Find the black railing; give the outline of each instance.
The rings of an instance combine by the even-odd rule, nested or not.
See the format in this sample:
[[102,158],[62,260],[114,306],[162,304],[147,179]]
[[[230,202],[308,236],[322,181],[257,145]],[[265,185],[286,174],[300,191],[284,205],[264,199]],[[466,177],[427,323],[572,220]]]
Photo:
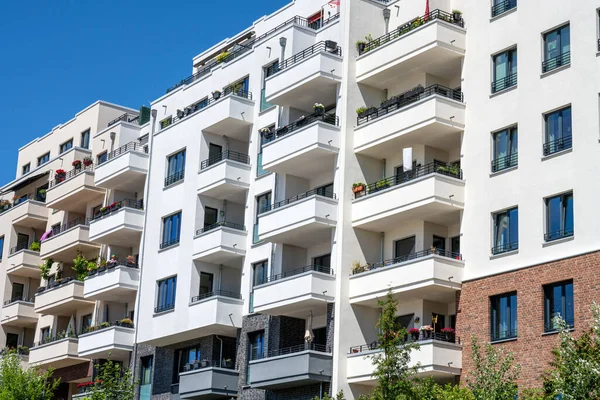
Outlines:
[[50,334],[46,337],[41,339],[40,341],[36,342],[34,346],[39,346],[57,341],[68,338],[71,338],[75,339],[79,337],[75,331],[71,331],[67,333],[68,332],[64,331],[53,336]]
[[271,350],[267,352],[262,352],[254,351],[251,357],[252,360],[261,359],[293,354],[298,353],[305,351],[314,351],[318,352],[327,353],[331,352],[331,350],[328,346],[314,343],[305,343],[298,345],[277,349]]
[[[416,334],[412,334],[407,331],[406,335],[403,339],[402,342],[406,343],[428,341],[429,340],[433,340],[450,343],[461,344],[461,338],[454,333],[450,333],[427,331],[421,331]],[[350,354],[354,354],[363,352],[380,350],[381,348],[377,340],[367,344],[359,345],[350,347],[349,352]]]
[[191,301],[192,303],[205,299],[217,296],[221,296],[236,299],[242,299],[241,294],[236,292],[223,290],[215,290],[192,297]]
[[518,332],[517,328],[513,329],[500,331],[492,331],[490,337],[491,335],[491,340],[492,342],[505,340],[517,338],[518,334]]
[[22,296],[17,296],[10,299],[4,302],[5,307],[6,306],[16,302],[27,302],[32,303],[34,302],[34,298],[30,298],[32,299],[25,298],[21,295]]
[[518,153],[516,152],[511,154],[491,161],[491,168],[492,172],[497,172],[509,168],[513,167],[518,165]]
[[379,262],[373,263],[369,263],[353,270],[352,273],[354,275],[369,271],[387,267],[414,260],[434,255],[458,260],[462,260],[462,254],[443,249],[432,247],[432,248],[400,256]]
[[598,39],[597,48],[599,52],[600,50],[600,39]]
[[12,255],[20,251],[29,249],[31,243],[25,242],[21,243],[18,243],[17,246],[10,248],[9,253],[11,255]]
[[263,134],[264,140],[264,144],[268,143],[293,132],[300,129],[305,127],[310,124],[316,121],[321,121],[328,124],[337,126],[339,121],[338,122],[338,117],[334,114],[318,114],[314,113],[306,117],[303,117],[283,127],[279,128],[274,131],[269,132]]
[[196,236],[206,232],[214,230],[219,228],[224,227],[230,228],[242,231],[245,231],[245,226],[241,224],[234,223],[225,221],[221,221],[219,222],[205,226],[202,228],[197,230],[196,232]]
[[359,47],[359,55],[366,53],[376,48],[405,35],[405,34],[418,28],[423,25],[436,20],[441,20],[464,28],[464,21],[462,15],[457,21],[452,14],[436,9],[427,14],[416,18],[400,26],[396,29]]
[[176,115],[163,120],[161,122],[160,128],[163,129],[203,109],[229,95],[233,95],[251,100],[252,100],[252,93],[244,90],[234,90],[234,88],[230,86],[223,89],[223,91],[217,94],[215,93],[210,97],[206,97],[201,100],[186,107],[182,110],[177,110]]
[[38,295],[69,284],[73,282],[78,282],[83,284],[83,282],[78,280],[73,277],[67,277],[55,281],[49,284],[47,288],[42,286],[38,288],[36,295]]
[[80,334],[82,334],[99,331],[110,328],[115,327],[134,328],[134,324],[132,321],[116,320],[118,321],[106,322],[101,323],[98,325],[90,326],[86,327],[81,330]]
[[138,142],[130,142],[122,146],[107,154],[106,159],[102,163],[102,164],[114,158],[116,158],[124,154],[129,152],[134,151],[142,152],[148,154],[148,144],[143,145]]
[[491,7],[491,13],[492,17],[495,17],[508,11],[516,7],[517,5],[517,0],[506,0],[498,3]]
[[174,302],[172,303],[161,305],[156,306],[154,310],[154,313],[158,313],[174,309],[175,308],[175,304]]
[[332,191],[319,188],[318,189],[314,189],[285,200],[278,202],[274,203],[260,212],[262,213],[279,208],[292,203],[305,199],[314,195],[317,195],[333,199],[336,199],[336,195]]
[[513,73],[503,78],[501,78],[491,83],[491,89],[492,93],[495,93],[506,89],[516,85],[517,83],[517,73]]
[[76,227],[79,226],[89,226],[89,224],[90,220],[86,218],[82,217],[80,217],[76,219],[69,222],[56,227],[52,228],[52,236],[46,239],[47,240],[51,239],[54,236],[59,234]]
[[81,166],[79,168],[75,168],[63,174],[58,174],[55,170],[55,175],[54,179],[51,179],[49,183],[49,189],[62,183],[76,176],[85,171],[92,172],[94,171],[94,164],[87,166],[80,164]]
[[544,239],[546,242],[550,242],[556,240],[564,238],[571,237],[575,234],[573,229],[562,229],[564,230],[560,230],[546,233],[545,232]]
[[561,138],[548,142],[543,145],[543,153],[545,156],[549,155],[565,150],[571,149],[572,145],[572,136],[570,136]]
[[176,237],[178,238],[175,238],[163,241],[160,245],[160,249],[162,249],[178,244],[180,241],[180,237]]
[[91,221],[99,219],[114,212],[118,211],[123,208],[131,208],[141,210],[143,210],[144,205],[142,200],[125,199],[120,201],[112,203],[112,204],[102,208],[94,213],[93,218],[92,216]]
[[568,51],[552,58],[543,61],[542,66],[542,71],[543,73],[551,71],[562,66],[569,65],[570,63],[570,51]]
[[[554,321],[552,321],[544,324],[544,331],[547,332],[554,332],[558,331],[559,327]],[[566,320],[565,321],[568,329],[573,329],[574,327],[574,318],[570,318]]]
[[184,179],[185,174],[185,170],[181,170],[174,173],[170,175],[165,178],[164,186],[166,187],[178,182]]
[[491,248],[491,254],[496,255],[504,253],[518,250],[519,246],[518,240],[514,242],[512,242],[495,246]]
[[260,285],[265,283],[277,281],[286,278],[302,274],[308,272],[319,272],[331,275],[333,274],[333,270],[329,267],[318,265],[311,265],[285,272],[284,272],[267,277],[265,281],[259,280],[255,285]]
[[250,164],[250,157],[246,154],[235,151],[229,150],[220,153],[212,156],[205,160],[201,162],[200,170],[203,170],[207,168],[224,160],[230,160],[238,162],[245,164]]
[[410,90],[395,96],[383,102],[379,108],[371,107],[360,113],[357,118],[357,124],[360,125],[397,110],[408,105],[431,96],[437,95],[461,102],[463,101],[463,93],[457,89],[451,89],[441,85],[435,84],[425,88],[420,85]]
[[218,360],[209,360],[203,359],[205,360],[194,360],[194,363],[189,363],[184,365],[184,372],[190,371],[207,368],[218,368],[231,369],[235,369],[235,360],[224,359],[220,361]]
[[435,173],[440,174],[458,179],[462,179],[462,171],[457,164],[434,162],[422,166],[418,165],[412,170],[403,172],[393,176],[375,182],[367,185],[363,191],[355,193],[355,198],[363,197],[386,189],[398,185]]
[[138,122],[139,118],[139,115],[135,115],[127,113],[123,114],[117,118],[109,122],[107,126],[109,127],[116,124],[121,121],[131,123]]
[[342,57],[342,50],[340,46],[337,46],[337,42],[327,41],[321,41],[295,54],[282,62],[274,65],[266,70],[266,77],[271,76],[304,60],[318,53],[325,52],[337,55]]
[[138,263],[134,261],[130,262],[126,261],[121,261],[113,262],[109,260],[105,265],[98,266],[97,269],[90,270],[87,274],[88,277],[103,273],[104,272],[109,271],[118,267],[139,268]]

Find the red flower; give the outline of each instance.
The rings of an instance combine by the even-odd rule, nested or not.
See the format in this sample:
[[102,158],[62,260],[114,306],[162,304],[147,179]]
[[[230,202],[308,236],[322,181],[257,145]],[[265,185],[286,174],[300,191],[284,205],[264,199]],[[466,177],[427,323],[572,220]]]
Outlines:
[[66,173],[66,171],[62,169],[58,169],[57,171],[56,169],[56,174],[59,175],[67,174]]
[[411,328],[407,331],[411,334],[418,334],[420,332],[418,328]]

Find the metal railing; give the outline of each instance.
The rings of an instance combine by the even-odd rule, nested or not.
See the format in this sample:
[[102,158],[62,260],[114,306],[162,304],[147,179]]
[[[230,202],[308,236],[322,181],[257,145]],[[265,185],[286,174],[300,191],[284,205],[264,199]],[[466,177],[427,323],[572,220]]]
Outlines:
[[464,21],[462,17],[458,20],[455,20],[453,14],[437,9],[422,16],[417,17],[394,30],[359,47],[359,55],[366,53],[384,44],[397,39],[421,26],[426,24],[435,20],[441,20],[464,28]]
[[563,229],[557,231],[549,232],[545,233],[544,238],[545,241],[548,242],[564,238],[570,237],[574,235],[574,230],[572,229]]
[[497,172],[509,168],[513,167],[518,165],[518,153],[516,152],[511,154],[491,161],[491,168],[492,172]]
[[[461,338],[453,333],[448,333],[428,331],[421,331],[417,334],[413,335],[407,331],[406,335],[401,342],[405,343],[418,342],[432,340],[450,343],[461,344]],[[377,340],[370,343],[350,347],[349,352],[350,354],[354,354],[369,351],[373,351],[381,349],[381,348]]]
[[192,303],[205,299],[217,296],[221,296],[236,299],[241,299],[241,293],[233,292],[234,291],[220,290],[215,290],[192,297],[191,300]]
[[305,351],[314,351],[318,352],[327,353],[331,352],[331,350],[328,346],[314,343],[305,343],[298,345],[277,349],[272,350],[259,352],[254,350],[251,356],[252,360],[268,358],[279,356],[288,355],[299,353]]
[[170,175],[165,178],[164,186],[167,187],[184,179],[185,175],[185,170],[181,170],[174,173]]
[[352,271],[353,275],[359,274],[365,272],[387,267],[401,263],[421,258],[427,257],[432,255],[436,255],[457,260],[462,260],[462,254],[443,249],[432,247],[432,248],[400,256],[379,262],[373,263],[369,263],[357,269]]
[[84,282],[78,280],[74,277],[67,277],[55,281],[51,283],[46,287],[40,286],[37,291],[36,296],[43,293],[50,291],[73,282],[78,282],[82,283]]
[[333,199],[336,199],[336,195],[331,191],[323,189],[317,188],[295,196],[275,203],[265,208],[261,213],[261,214],[268,211],[273,210],[298,201],[305,199],[314,195],[317,195]]
[[119,262],[112,262],[108,261],[105,265],[99,266],[94,270],[90,270],[87,274],[88,277],[97,275],[102,273],[113,269],[118,267],[139,268],[139,264],[136,262],[129,262],[125,261]]
[[174,302],[172,303],[161,305],[156,306],[154,310],[154,313],[158,313],[174,309],[175,308],[175,304]]
[[134,322],[124,322],[121,320],[116,320],[118,321],[106,322],[101,323],[98,325],[90,326],[86,327],[81,330],[80,334],[82,334],[99,331],[113,327],[134,328]]
[[86,165],[81,164],[81,167],[72,169],[64,174],[57,174],[55,170],[55,175],[54,179],[51,179],[49,183],[49,189],[50,189],[86,171],[89,172],[94,172],[94,165],[84,166]]
[[69,222],[53,228],[52,231],[52,236],[46,239],[47,240],[51,239],[54,236],[64,232],[78,226],[89,226],[89,224],[90,220],[88,218],[80,217],[76,219]]
[[205,160],[201,162],[200,169],[203,170],[224,160],[229,160],[239,162],[245,164],[250,164],[250,157],[246,154],[231,150],[227,150],[212,156]]
[[160,249],[163,249],[174,245],[179,243],[180,241],[180,237],[176,237],[178,238],[175,238],[163,241],[160,245]]
[[120,156],[124,154],[129,152],[134,151],[142,152],[148,154],[148,145],[143,145],[138,142],[130,142],[118,148],[107,154],[106,159],[100,164],[103,164],[112,159]]
[[118,123],[122,121],[130,123],[137,122],[139,119],[139,115],[134,115],[129,113],[125,113],[123,114],[117,118],[109,122],[107,126],[109,127]]
[[9,253],[11,255],[23,250],[28,250],[32,243],[34,243],[35,242],[28,243],[30,242],[24,242],[22,243],[18,243],[17,246],[10,248]]
[[319,272],[324,273],[329,275],[333,275],[333,270],[332,268],[319,265],[310,265],[304,267],[272,275],[266,278],[264,281],[260,280],[255,285],[260,285],[265,283],[277,281],[286,278],[302,274],[306,272]]
[[12,304],[19,301],[32,303],[34,302],[34,298],[27,299],[29,298],[24,298],[22,294],[21,296],[17,296],[6,301],[4,303],[5,306]]
[[67,338],[78,338],[78,336],[76,332],[75,331],[71,331],[67,333],[68,332],[64,331],[57,334],[55,333],[53,337],[51,333],[48,336],[37,342],[36,342],[34,346],[39,346],[50,343]]
[[205,360],[196,360],[192,363],[184,364],[184,372],[196,370],[206,368],[218,368],[231,369],[235,369],[235,360],[209,360],[203,359]]
[[506,89],[516,85],[517,83],[517,73],[513,73],[503,78],[501,78],[491,83],[491,89],[492,93],[495,93]]
[[518,332],[517,328],[513,329],[500,331],[492,331],[490,337],[491,335],[491,342],[504,340],[517,338],[518,334]]
[[355,198],[363,197],[386,189],[398,185],[435,173],[440,174],[458,179],[462,179],[462,171],[457,164],[449,163],[433,162],[425,165],[419,165],[412,170],[403,172],[394,176],[382,179],[373,183],[367,185],[363,191],[355,193]]
[[219,228],[224,227],[230,228],[242,231],[245,231],[245,227],[244,225],[231,222],[224,221],[220,221],[220,222],[205,226],[202,228],[197,230],[196,232],[196,236],[200,235],[203,233],[214,230]]
[[144,208],[143,200],[126,199],[113,203],[110,205],[102,208],[94,213],[94,214],[90,221],[94,221],[103,217],[109,215],[122,209],[123,208],[131,208],[139,210],[143,210]]
[[182,110],[177,110],[176,115],[163,120],[160,128],[163,129],[203,109],[229,95],[232,95],[252,100],[252,92],[241,90],[234,91],[231,87],[223,88],[223,91],[218,94],[214,94],[210,97],[206,97],[186,107]]
[[495,17],[508,11],[516,7],[517,5],[517,0],[506,0],[498,3],[491,7],[491,17]]
[[337,43],[332,41],[321,41],[297,53],[280,63],[274,65],[266,70],[266,76],[267,78],[308,58],[318,53],[324,52],[337,55],[342,57],[342,50],[340,46],[337,46]]
[[[553,321],[544,324],[544,331],[547,332],[553,332],[558,330],[559,326]],[[573,329],[574,327],[574,318],[571,318],[564,321],[569,329]]]
[[512,251],[514,251],[518,250],[519,245],[518,241],[514,241],[516,242],[512,242],[500,245],[495,246],[491,248],[491,254],[496,255]]
[[565,150],[572,148],[572,136],[571,136],[561,138],[548,142],[543,145],[543,153],[545,156],[549,155]]
[[318,114],[314,113],[306,117],[303,117],[283,127],[277,129],[268,133],[263,134],[264,140],[264,144],[268,143],[293,132],[302,128],[316,121],[321,121],[328,124],[332,125],[337,126],[339,121],[337,116],[334,114]]
[[463,102],[463,95],[462,91],[455,89],[451,89],[442,85],[436,84],[424,88],[420,85],[410,90],[395,96],[383,102],[379,108],[373,107],[368,108],[364,113],[359,114],[357,118],[357,124],[360,125],[387,114],[413,103],[431,96],[437,95],[461,102]]
[[570,51],[568,51],[552,58],[546,60],[542,62],[542,71],[543,73],[551,71],[562,66],[569,65],[570,63]]

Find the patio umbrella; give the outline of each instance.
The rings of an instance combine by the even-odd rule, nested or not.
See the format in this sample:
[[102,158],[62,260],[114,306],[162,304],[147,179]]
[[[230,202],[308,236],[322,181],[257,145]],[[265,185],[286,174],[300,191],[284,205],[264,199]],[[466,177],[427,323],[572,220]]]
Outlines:
[[312,311],[310,311],[308,320],[306,332],[304,338],[306,343],[310,343],[313,341],[314,337],[314,335],[312,331]]
[[42,236],[40,240],[40,242],[42,242],[52,236],[53,231],[52,230],[48,230],[50,231],[45,232]]

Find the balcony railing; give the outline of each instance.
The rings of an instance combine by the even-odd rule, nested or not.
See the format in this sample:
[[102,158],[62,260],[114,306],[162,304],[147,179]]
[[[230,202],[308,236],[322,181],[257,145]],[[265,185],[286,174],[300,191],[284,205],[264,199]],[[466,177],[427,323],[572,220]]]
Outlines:
[[49,183],[49,188],[52,188],[64,182],[69,180],[74,177],[85,171],[94,172],[94,164],[86,166],[82,164],[79,168],[75,168],[69,171],[64,174],[57,174],[55,170],[55,175],[54,179],[51,179]]
[[184,179],[185,175],[185,170],[181,170],[174,173],[170,175],[165,178],[164,186],[167,187]]
[[569,65],[570,63],[570,50],[557,56],[543,61],[542,66],[542,72],[545,73],[553,70],[562,66]]
[[142,152],[148,154],[148,144],[143,145],[138,142],[130,142],[122,146],[107,154],[106,159],[100,164],[103,164],[112,159],[120,156],[124,154],[129,152],[134,151]]
[[293,132],[306,126],[316,121],[321,121],[331,125],[337,126],[339,121],[337,116],[334,114],[316,114],[314,113],[306,117],[303,117],[283,127],[279,128],[274,131],[263,134],[264,140],[264,144],[268,143]]
[[543,153],[545,156],[549,155],[565,150],[571,149],[572,145],[572,138],[573,137],[570,136],[561,138],[548,142],[543,145]]
[[20,295],[12,298],[4,302],[4,306],[5,306],[18,302],[22,301],[23,302],[33,303],[34,302],[34,298],[27,298],[22,296],[24,295]]
[[80,334],[82,334],[99,331],[110,328],[115,327],[134,328],[134,323],[129,321],[117,320],[118,321],[106,322],[101,323],[98,325],[85,327],[81,330]]
[[395,96],[383,102],[379,108],[371,107],[360,113],[357,120],[357,124],[360,125],[368,122],[397,110],[408,105],[431,96],[437,95],[461,102],[463,101],[463,93],[459,90],[449,88],[438,84],[435,84],[425,88],[420,85],[410,90]]
[[[420,331],[418,335],[414,335],[407,333],[403,341],[405,343],[416,342],[420,342],[429,340],[433,340],[450,343],[461,344],[461,338],[453,333],[447,333],[428,331]],[[375,341],[368,344],[359,345],[350,347],[349,354],[363,353],[361,352],[380,350],[379,342]]]
[[241,293],[233,292],[234,291],[219,290],[215,290],[192,297],[191,300],[192,303],[205,299],[217,296],[221,296],[236,299],[241,299]]
[[518,250],[519,245],[518,241],[514,241],[516,242],[512,242],[495,246],[491,248],[491,254],[496,255],[504,253]]
[[397,39],[423,25],[436,20],[441,20],[464,28],[464,21],[462,16],[458,20],[454,18],[453,14],[448,13],[438,9],[436,9],[427,14],[416,18],[408,22],[394,30],[359,47],[359,55],[366,53],[384,44]]
[[48,238],[47,236],[46,241],[54,236],[64,232],[73,228],[77,226],[89,226],[89,224],[90,220],[88,218],[80,217],[76,219],[69,222],[56,227],[52,228],[52,233]]
[[12,202],[8,200],[0,200],[0,214],[4,213],[13,207],[17,206],[30,200],[38,201],[41,202],[45,202],[46,198],[45,193],[39,193],[39,192],[35,194],[31,194],[23,195],[19,197],[14,199]]
[[135,115],[127,113],[123,114],[117,118],[109,122],[107,126],[109,127],[118,123],[122,121],[130,123],[138,122],[139,120],[139,115]]
[[48,288],[41,286],[39,287],[37,291],[36,295],[50,291],[60,287],[71,283],[72,282],[77,282],[84,283],[81,281],[79,281],[73,277],[66,277],[48,284]]
[[196,236],[200,235],[203,233],[214,230],[221,227],[226,227],[242,231],[245,231],[245,226],[240,224],[225,221],[221,221],[214,224],[208,225],[196,231]]
[[573,229],[562,229],[564,230],[560,230],[546,233],[545,232],[544,239],[546,242],[550,242],[556,240],[564,238],[571,237],[575,234]]
[[205,160],[201,162],[200,169],[203,170],[207,168],[224,160],[230,160],[238,162],[245,164],[250,164],[250,159],[248,155],[235,151],[229,150],[220,153],[212,156]]
[[131,208],[139,210],[143,210],[144,208],[143,200],[124,199],[120,201],[112,203],[112,204],[102,208],[94,213],[93,217],[90,219],[93,221],[116,212],[125,207],[127,208]]
[[515,329],[499,331],[492,331],[491,334],[491,340],[492,342],[505,340],[517,338],[518,334],[518,331],[516,327]]
[[314,195],[317,195],[333,199],[336,199],[336,195],[331,191],[320,188],[317,188],[295,196],[279,202],[274,203],[260,212],[262,213],[279,208],[284,206],[304,199]]
[[367,196],[394,186],[398,185],[435,173],[440,174],[458,179],[462,179],[462,171],[457,164],[434,162],[422,166],[418,165],[415,169],[398,174],[375,182],[367,185],[363,191],[355,193],[355,198]]
[[156,306],[154,310],[154,313],[160,313],[162,312],[171,310],[175,308],[175,304],[173,301],[173,303]]
[[117,267],[140,268],[137,262],[120,261],[112,262],[110,259],[106,264],[98,267],[97,269],[89,270],[87,274],[88,277],[103,273],[103,272],[111,270]]
[[432,248],[396,257],[395,258],[375,263],[370,263],[353,270],[352,273],[354,275],[369,271],[370,271],[391,266],[401,263],[426,257],[433,255],[436,255],[456,260],[462,260],[462,254],[443,249],[432,247]]
[[78,336],[76,332],[72,330],[68,332],[64,331],[57,333],[53,335],[50,333],[48,336],[37,342],[36,342],[34,346],[39,346],[57,341],[67,338],[78,338]]
[[[547,332],[554,332],[559,330],[560,326],[553,320],[551,322],[547,323],[544,324],[544,331]],[[569,329],[573,329],[574,327],[574,318],[572,317],[565,320],[566,325]]]
[[504,13],[516,7],[517,5],[517,0],[506,0],[496,3],[491,9],[491,13],[492,17],[495,17]]
[[498,172],[502,170],[517,166],[518,164],[518,153],[516,152],[511,154],[491,161],[491,168],[492,172]]
[[160,249],[162,249],[178,244],[180,241],[180,237],[176,237],[178,238],[174,238],[163,241],[160,245]]
[[328,346],[314,343],[305,343],[299,345],[282,348],[278,349],[270,350],[268,352],[256,350],[252,350],[250,359],[253,360],[268,358],[299,353],[305,351],[314,351],[318,352],[327,353],[331,352],[331,350]]
[[324,273],[329,275],[333,275],[333,270],[329,267],[318,265],[310,265],[304,267],[292,270],[269,276],[264,281],[258,280],[256,285],[260,285],[265,283],[272,282],[284,279],[290,277],[302,274],[306,272],[311,272],[311,271]]
[[196,360],[192,363],[184,364],[184,372],[213,367],[216,368],[235,369],[235,363],[230,360],[209,360],[203,359],[205,360]]
[[[39,246],[39,241],[35,240],[37,241],[32,242],[28,242],[18,243],[17,246],[11,247],[8,254],[12,255],[22,250],[29,250],[32,244],[37,242]],[[38,250],[32,250],[39,252],[39,248],[38,246]]]
[[495,93],[509,88],[516,85],[517,83],[517,73],[513,73],[503,78],[501,78],[491,83],[491,89],[492,93]]
[[269,77],[306,59],[317,53],[324,52],[337,55],[342,57],[342,50],[340,46],[337,46],[337,43],[332,41],[321,41],[307,48],[285,60],[267,69],[266,77]]

